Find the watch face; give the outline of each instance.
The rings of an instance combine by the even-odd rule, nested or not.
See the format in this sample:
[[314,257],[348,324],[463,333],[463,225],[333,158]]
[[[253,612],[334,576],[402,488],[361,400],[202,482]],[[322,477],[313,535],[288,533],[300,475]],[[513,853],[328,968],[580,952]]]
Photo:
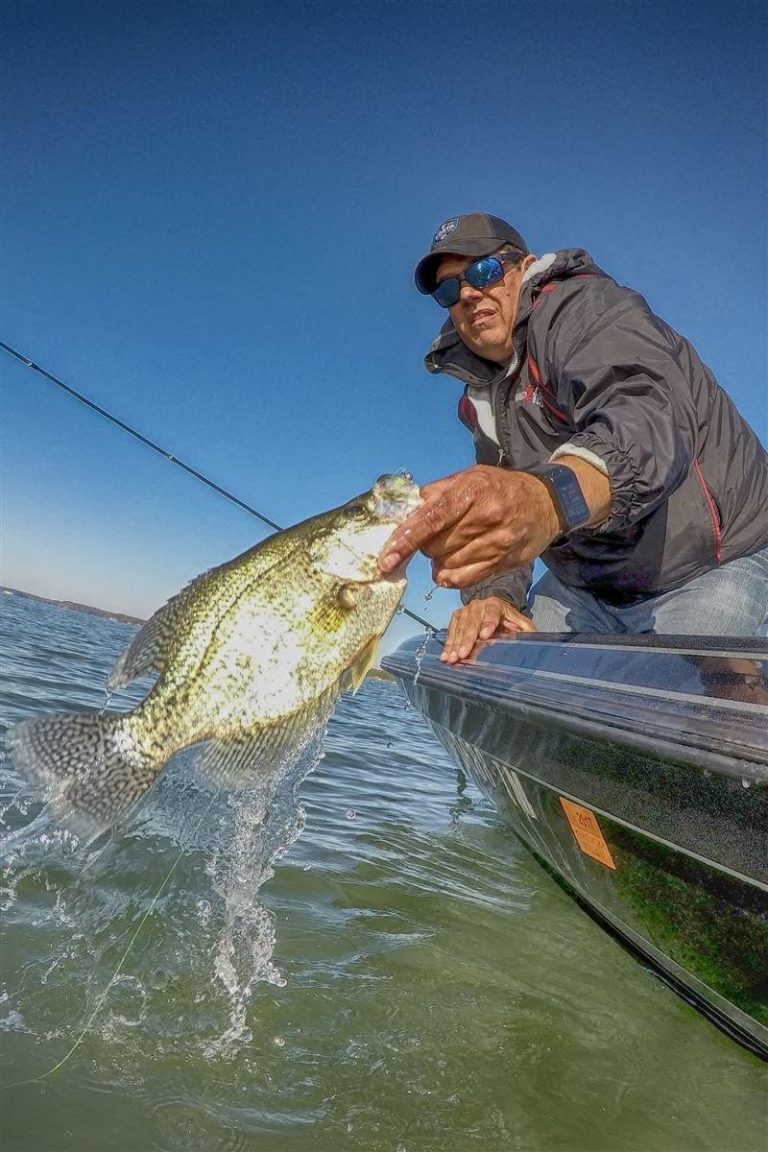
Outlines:
[[567,479],[558,486],[560,491],[564,514],[568,526],[567,530],[571,530],[586,522],[589,518],[589,509],[585,501],[576,477],[568,468],[563,469],[569,473],[571,479]]
[[584,498],[575,473],[568,466],[554,464],[541,466],[530,470],[533,474],[538,475],[546,482],[555,503],[563,533],[569,533],[587,522],[590,517],[590,510]]

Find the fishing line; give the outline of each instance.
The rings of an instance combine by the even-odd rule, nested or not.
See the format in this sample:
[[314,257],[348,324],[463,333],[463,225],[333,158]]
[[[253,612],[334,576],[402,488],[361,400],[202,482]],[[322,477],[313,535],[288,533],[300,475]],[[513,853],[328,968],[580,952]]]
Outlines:
[[209,802],[189,838],[189,844],[183,843],[170,869],[157,890],[131,938],[110,980],[100,995],[94,1008],[72,1046],[63,1058],[45,1072],[35,1077],[16,1082],[0,1085],[0,1091],[40,1082],[57,1072],[65,1065],[78,1049],[103,1005],[110,990],[120,973],[145,923],[153,911],[162,893],[170,881],[178,865],[189,846],[194,840],[203,822],[206,818],[213,804],[216,795],[213,791]]
[[[218,494],[252,515],[274,530],[281,531],[281,526],[224,488],[184,461],[61,380],[4,342],[0,341],[0,347],[27,367],[36,372],[96,413],[152,450],[169,462],[177,466],[210,488]],[[403,605],[401,611],[433,634],[436,629],[428,621]]]

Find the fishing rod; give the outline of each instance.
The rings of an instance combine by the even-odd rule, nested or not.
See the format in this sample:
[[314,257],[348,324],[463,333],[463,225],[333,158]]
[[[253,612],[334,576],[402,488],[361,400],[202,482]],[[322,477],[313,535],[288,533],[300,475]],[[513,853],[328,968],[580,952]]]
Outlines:
[[[27,367],[36,372],[90,409],[133,437],[169,462],[177,466],[210,488],[218,494],[258,519],[267,526],[277,531],[282,531],[281,526],[224,488],[184,461],[64,382],[12,347],[0,340],[0,348]],[[434,626],[410,609],[403,605],[400,611],[431,632],[435,631]]]

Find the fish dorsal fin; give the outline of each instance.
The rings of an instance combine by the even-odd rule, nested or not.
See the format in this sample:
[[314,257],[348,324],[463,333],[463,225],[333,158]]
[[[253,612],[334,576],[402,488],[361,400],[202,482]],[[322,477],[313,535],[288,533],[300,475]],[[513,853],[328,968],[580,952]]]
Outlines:
[[137,678],[150,674],[160,674],[163,670],[169,642],[182,593],[169,601],[146,622],[119,658],[109,676],[107,687],[111,690],[123,688]]
[[[263,578],[278,564],[285,563],[300,545],[300,541],[293,541],[287,531],[267,539],[246,553],[218,567],[201,574],[157,611],[143,626],[117,661],[108,680],[109,690],[120,689],[144,674],[162,674],[179,621],[186,616],[188,621],[194,620],[193,628],[211,630],[248,586]],[[211,611],[211,597],[216,599],[216,612]],[[204,636],[200,645],[202,650],[207,644]]]
[[366,644],[357,656],[354,661],[341,677],[341,683],[342,691],[348,691],[357,692],[374,660],[380,637],[376,634]]
[[195,598],[204,592],[211,576],[219,570],[212,569],[201,574],[159,608],[143,626],[119,658],[108,678],[108,686],[110,690],[120,689],[141,676],[162,673],[168,656],[170,643],[179,620],[187,611]]

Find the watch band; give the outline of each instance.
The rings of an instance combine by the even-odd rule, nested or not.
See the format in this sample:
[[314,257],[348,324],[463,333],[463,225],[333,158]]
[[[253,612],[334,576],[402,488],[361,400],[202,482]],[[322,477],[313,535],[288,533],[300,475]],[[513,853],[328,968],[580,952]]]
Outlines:
[[591,514],[582,492],[575,472],[566,466],[557,464],[544,464],[525,469],[529,474],[534,475],[544,481],[553,500],[560,524],[562,534],[566,535],[588,522]]

